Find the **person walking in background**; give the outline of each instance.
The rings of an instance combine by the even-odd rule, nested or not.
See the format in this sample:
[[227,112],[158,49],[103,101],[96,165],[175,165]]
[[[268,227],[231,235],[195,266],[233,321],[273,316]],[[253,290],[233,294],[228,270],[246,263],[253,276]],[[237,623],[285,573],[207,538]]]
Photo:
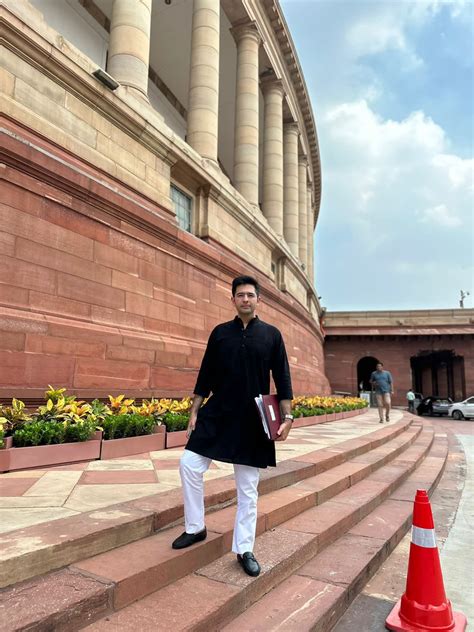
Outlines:
[[379,415],[379,422],[383,424],[384,418],[384,409],[385,411],[385,421],[390,422],[391,395],[393,394],[393,380],[390,372],[383,369],[383,362],[378,362],[376,366],[376,370],[371,373],[370,381],[375,391]]
[[[261,569],[253,553],[256,529],[259,468],[276,465],[274,441],[267,439],[253,398],[270,393],[270,372],[275,383],[282,420],[276,441],[283,441],[287,438],[293,419],[291,412],[292,388],[287,356],[282,336],[277,328],[260,320],[255,313],[259,300],[260,289],[257,281],[250,276],[241,276],[232,281],[232,301],[237,312],[236,319],[216,326],[210,336],[196,383],[188,428],[188,441],[180,462],[180,471],[184,499],[185,531],[172,544],[173,549],[182,549],[205,539],[207,535],[204,519],[203,476],[213,459],[233,464],[237,491],[237,509],[234,528],[232,551],[237,554],[237,561],[248,575],[257,576]],[[211,398],[202,405],[211,392]]]
[[409,412],[414,414],[415,412],[414,401],[415,403],[415,395],[412,389],[409,389],[409,390],[406,395],[406,397],[408,404],[408,410]]

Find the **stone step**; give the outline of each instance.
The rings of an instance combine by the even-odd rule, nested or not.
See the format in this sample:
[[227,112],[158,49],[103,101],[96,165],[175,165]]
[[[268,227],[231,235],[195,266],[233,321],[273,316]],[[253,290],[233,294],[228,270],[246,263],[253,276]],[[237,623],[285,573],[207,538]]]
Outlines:
[[[143,632],[178,631],[190,630],[196,632],[213,630],[265,632],[280,630],[291,632],[319,631],[327,632],[342,614],[349,603],[405,534],[410,525],[414,495],[408,500],[390,491],[393,487],[393,472],[385,475],[384,470],[393,466],[382,466],[379,478],[369,477],[320,506],[315,507],[267,532],[257,538],[255,552],[262,566],[262,574],[257,578],[251,578],[242,573],[234,555],[230,553],[119,611],[91,624],[85,629],[89,632],[123,631],[135,628]],[[426,457],[415,471],[405,478],[403,497],[412,488],[434,489],[443,471],[447,455],[447,440],[438,435]],[[401,460],[394,466],[410,470],[414,454],[414,450],[407,461]],[[366,482],[379,485],[379,501],[374,503],[374,489],[367,488]]]
[[448,450],[447,440],[437,438],[434,446],[419,468],[414,471],[402,486],[406,489],[402,494],[397,491],[335,541],[298,569],[296,573],[289,577],[229,623],[219,628],[226,632],[236,632],[242,630],[251,630],[255,632],[271,632],[275,630],[328,632],[404,536],[412,524],[412,510],[416,489],[427,489],[431,495],[443,472]]
[[[182,525],[91,558],[37,580],[30,580],[4,592],[0,599],[9,612],[12,607],[15,615],[9,619],[11,631],[23,629],[25,610],[30,612],[27,618],[27,630],[45,630],[54,621],[54,630],[73,630],[108,613],[113,609],[119,609],[151,592],[175,581],[212,560],[216,560],[230,550],[235,507],[227,507],[207,516],[208,540],[183,551],[172,551],[170,543],[182,530]],[[407,470],[427,449],[432,438],[432,429],[418,424],[407,429],[386,443],[374,458],[367,454],[365,464],[358,448],[353,459],[328,471],[273,492],[269,491],[259,501],[258,535],[319,502],[324,502],[342,489],[346,489],[360,479],[360,472],[376,472],[377,463],[384,466],[390,454],[398,459],[400,450],[413,453],[406,464]],[[37,595],[53,592],[58,599],[34,609],[38,602]],[[379,446],[379,437],[373,440]],[[308,490],[302,487],[307,482]],[[312,453],[311,458],[318,454]]]
[[[66,566],[80,560],[146,537],[181,520],[183,516],[182,494],[180,488],[79,515],[2,534],[0,538],[0,589]],[[281,462],[277,467],[262,471],[259,487],[260,496],[303,480],[384,445],[409,429],[413,421],[411,416],[406,415],[402,420],[389,426],[383,426],[366,436],[335,444],[329,449],[321,449],[295,459]],[[235,502],[235,485],[232,476],[205,482],[205,503],[208,513],[227,505]],[[416,432],[419,423],[416,419],[411,432]]]

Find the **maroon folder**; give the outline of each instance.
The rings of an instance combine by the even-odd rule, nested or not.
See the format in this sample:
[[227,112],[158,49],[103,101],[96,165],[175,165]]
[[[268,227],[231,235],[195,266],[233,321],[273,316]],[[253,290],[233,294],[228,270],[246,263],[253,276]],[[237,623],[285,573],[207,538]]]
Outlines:
[[255,400],[263,427],[268,439],[273,440],[277,439],[279,428],[281,424],[281,418],[279,401],[276,395],[259,395]]

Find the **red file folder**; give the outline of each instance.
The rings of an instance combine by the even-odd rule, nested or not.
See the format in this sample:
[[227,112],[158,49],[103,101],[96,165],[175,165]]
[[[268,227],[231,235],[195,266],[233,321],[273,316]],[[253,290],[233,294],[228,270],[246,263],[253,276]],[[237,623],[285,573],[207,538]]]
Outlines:
[[273,440],[277,439],[279,428],[281,424],[281,417],[279,401],[276,395],[259,395],[255,400],[263,427],[268,439]]

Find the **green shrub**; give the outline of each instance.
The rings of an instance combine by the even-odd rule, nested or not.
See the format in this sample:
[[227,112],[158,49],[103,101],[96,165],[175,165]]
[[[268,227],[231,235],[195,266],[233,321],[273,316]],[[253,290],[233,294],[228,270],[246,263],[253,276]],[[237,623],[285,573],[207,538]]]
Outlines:
[[65,425],[65,432],[64,441],[65,443],[72,442],[81,442],[86,441],[91,438],[92,435],[96,429],[96,421],[92,418],[87,418],[87,419],[78,421]]
[[330,409],[317,408],[297,407],[293,412],[295,418],[302,417],[307,417],[318,416],[323,415],[330,411]]
[[172,432],[186,430],[189,422],[189,413],[181,413],[166,412],[161,416],[162,422],[166,427],[167,432]]
[[105,418],[111,414],[112,414],[108,406],[104,403],[97,399],[94,399],[90,404],[90,415],[96,420],[96,424],[100,426]]
[[5,437],[6,436],[12,436],[15,430],[20,428],[32,418],[26,411],[24,402],[13,397],[11,406],[4,406],[0,405],[0,422]]
[[103,439],[116,439],[137,436],[148,435],[152,433],[156,423],[156,419],[152,416],[144,416],[137,413],[130,414],[108,415],[102,420],[101,425],[104,432]]
[[13,445],[16,447],[24,447],[57,444],[64,443],[66,428],[62,423],[58,423],[54,421],[43,421],[35,420],[25,424],[13,433]]

